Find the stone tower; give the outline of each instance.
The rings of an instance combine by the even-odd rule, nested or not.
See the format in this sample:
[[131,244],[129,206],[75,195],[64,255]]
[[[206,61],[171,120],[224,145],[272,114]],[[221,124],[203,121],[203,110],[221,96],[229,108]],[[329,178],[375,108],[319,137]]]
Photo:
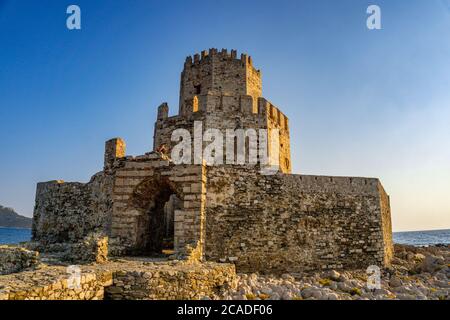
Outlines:
[[172,132],[176,129],[183,128],[193,133],[194,121],[201,121],[203,131],[209,128],[219,129],[225,135],[226,130],[247,129],[267,129],[270,135],[273,129],[279,129],[278,149],[280,170],[285,173],[291,173],[290,144],[288,118],[275,106],[262,97],[262,89],[261,72],[254,67],[250,56],[242,53],[239,58],[235,49],[230,52],[224,50],[211,49],[186,58],[183,70],[181,74],[179,107],[179,115],[168,117],[169,108],[166,102],[159,107],[154,136],[154,150],[164,143],[171,150],[175,143],[171,141]]

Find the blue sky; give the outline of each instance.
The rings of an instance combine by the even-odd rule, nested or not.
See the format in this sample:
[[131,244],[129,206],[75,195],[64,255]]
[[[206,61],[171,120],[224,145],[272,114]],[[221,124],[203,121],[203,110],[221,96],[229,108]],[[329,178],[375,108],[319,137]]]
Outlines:
[[[157,105],[167,100],[173,115],[178,109],[179,76],[186,56],[211,47],[235,49],[249,53],[263,75],[263,95],[283,110],[290,119],[293,166],[296,173],[379,177],[390,195],[394,230],[408,230],[450,228],[450,0],[332,1],[156,1],[136,0],[104,1],[0,0],[0,204],[13,207],[22,214],[31,216],[34,203],[35,183],[48,180],[89,181],[90,175],[102,169],[104,140],[120,135],[127,141],[127,154],[141,154],[150,150]],[[71,4],[80,5],[82,13],[82,30],[70,32],[66,27],[66,8]],[[368,30],[366,9],[370,3],[379,5],[382,13],[382,30]]]

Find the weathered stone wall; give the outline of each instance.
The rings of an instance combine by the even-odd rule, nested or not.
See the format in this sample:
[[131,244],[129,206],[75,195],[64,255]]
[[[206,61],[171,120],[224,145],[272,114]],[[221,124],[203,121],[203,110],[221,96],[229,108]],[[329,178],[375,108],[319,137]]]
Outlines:
[[236,278],[235,267],[231,264],[216,264],[212,263],[192,264],[168,263],[154,263],[139,270],[124,270],[115,272],[113,278],[113,285],[106,289],[106,299],[121,300],[139,300],[143,299],[158,300],[194,300],[220,293],[221,289],[225,287],[229,288],[233,287]]
[[108,238],[101,233],[91,233],[86,237],[82,240],[75,244],[68,250],[66,260],[68,260],[77,263],[92,263],[90,262],[103,263],[108,260]]
[[110,223],[112,208],[112,186],[113,180],[112,176],[102,173],[93,176],[89,183],[66,183],[62,181],[51,181],[37,184],[36,201],[33,218],[32,236],[33,240],[43,244],[64,243],[75,243],[81,240],[90,233],[95,232],[103,232],[107,234]]
[[236,273],[234,264],[200,263],[189,263],[177,261],[165,262],[155,262],[150,259],[121,259],[121,260],[99,264],[74,266],[70,268],[63,266],[44,266],[38,270],[0,276],[0,300],[94,300],[113,299],[117,300],[126,299],[198,299],[218,294],[221,289],[231,289],[235,287]]
[[96,271],[81,272],[81,276],[78,283],[66,267],[58,266],[52,267],[46,267],[41,270],[33,271],[26,271],[19,274],[13,274],[4,276],[0,276],[0,300],[104,300],[104,287],[112,284],[112,271]]
[[177,253],[185,254],[188,245],[192,250],[198,245],[203,246],[201,239],[204,226],[204,217],[202,204],[206,191],[204,187],[205,179],[204,172],[205,168],[201,165],[174,165],[170,161],[161,159],[155,152],[139,157],[127,157],[118,161],[115,171],[115,176],[113,196],[113,208],[110,245],[112,253],[116,255],[124,254],[149,253],[148,245],[152,246],[152,237],[159,230],[155,229],[162,220],[162,216],[155,220],[154,214],[160,214],[157,209],[163,207],[173,193],[181,200],[181,208],[175,210],[174,219],[174,248]]
[[[290,173],[292,168],[290,153],[290,143],[288,119],[278,108],[263,98],[258,98],[258,104],[257,113],[251,113],[252,96],[245,96],[245,100],[231,97],[222,101],[223,110],[215,111],[212,113],[204,113],[200,111],[187,116],[176,116],[158,119],[155,124],[154,143],[154,150],[164,143],[168,147],[167,151],[170,156],[172,148],[181,141],[172,141],[172,133],[178,129],[185,129],[190,133],[191,139],[191,161],[194,161],[194,123],[200,121],[202,136],[207,129],[217,129],[222,133],[223,141],[223,156],[221,162],[230,164],[226,156],[227,150],[227,130],[243,130],[254,129],[257,137],[257,146],[261,143],[259,136],[259,129],[268,130],[268,135],[267,140],[268,146],[267,150],[269,159],[276,155],[271,154],[270,142],[271,132],[275,129],[279,130],[279,159],[280,171],[286,173]],[[245,143],[245,162],[249,163],[250,146],[248,140]],[[233,141],[230,150],[237,155],[237,141]],[[211,105],[214,100],[210,98],[208,108],[215,109],[216,105]],[[203,150],[212,142],[210,141],[203,141]],[[241,109],[238,111],[233,111],[232,105],[236,104]],[[256,147],[258,162],[262,160]]]
[[39,264],[39,253],[35,251],[30,250],[20,247],[16,246],[2,245],[0,248],[0,275],[4,275],[19,272],[25,269],[29,268],[34,267]]
[[[179,257],[196,260],[209,259],[216,261],[234,261],[240,270],[277,272],[310,270],[320,268],[356,268],[374,264],[385,265],[389,263],[392,253],[389,199],[377,179],[291,175],[261,175],[257,166],[233,166],[175,165],[154,152],[140,157],[125,157],[116,159],[107,185],[102,174],[88,184],[63,184],[56,182],[43,184],[38,187],[34,239],[43,243],[82,243],[91,232],[101,230],[110,235],[110,247],[113,255],[149,253],[147,245],[157,230],[154,223],[160,221],[162,216],[155,220],[156,208],[167,202],[174,193],[183,204],[174,213],[174,248]],[[106,184],[112,195],[102,193],[100,198],[108,198],[108,207],[91,200]],[[103,212],[111,212],[110,231],[107,222],[110,217]],[[97,211],[92,208],[107,208]]]
[[[153,149],[156,150],[160,145],[165,144],[169,149],[169,154],[172,148],[177,143],[171,141],[172,132],[177,129],[185,129],[189,131],[193,138],[193,133],[194,121],[198,120],[201,121],[202,117],[201,113],[196,113],[188,117],[178,116],[169,117],[165,116],[157,119],[155,123],[153,141]],[[168,110],[170,109],[166,104],[164,107]],[[167,113],[164,114],[167,115]]]
[[154,153],[136,157],[106,157],[109,168],[105,172],[95,175],[89,183],[65,183],[61,180],[37,184],[36,203],[33,221],[33,241],[39,243],[39,249],[46,251],[64,251],[66,256],[72,256],[80,261],[91,260],[103,260],[108,247],[107,242],[103,245],[92,247],[88,238],[94,234],[109,236],[110,253],[114,255],[151,253],[145,248],[151,236],[158,231],[150,224],[161,221],[155,218],[155,206],[163,206],[172,194],[176,194],[182,203],[181,208],[175,210],[174,223],[174,248],[177,254],[191,258],[196,255],[200,260],[202,256],[204,219],[202,204],[205,192],[202,165],[188,165],[176,166]]
[[258,98],[258,108],[266,117],[267,126],[266,127],[268,131],[269,157],[272,159],[277,156],[269,153],[274,152],[270,146],[272,131],[277,129],[279,133],[279,139],[278,152],[280,171],[284,173],[291,173],[292,169],[290,147],[289,121],[287,117],[275,106],[264,98]]
[[256,168],[237,166],[225,166],[223,167],[209,167],[207,171],[207,186],[205,255],[207,260],[235,262],[239,272],[299,272],[307,270],[339,268],[365,268],[369,265],[388,265],[392,248],[391,233],[387,225],[390,217],[386,202],[387,198],[378,179],[295,175],[280,174],[269,176],[261,176]]
[[391,261],[394,256],[394,247],[392,237],[392,225],[391,218],[390,199],[383,187],[381,183],[378,183],[378,186],[380,198],[381,222],[382,228],[382,235],[384,246],[384,258],[385,262]]
[[119,138],[114,138],[109,140],[105,142],[104,164],[104,171],[107,172],[112,168],[116,159],[125,157],[126,153],[126,145],[123,139]]

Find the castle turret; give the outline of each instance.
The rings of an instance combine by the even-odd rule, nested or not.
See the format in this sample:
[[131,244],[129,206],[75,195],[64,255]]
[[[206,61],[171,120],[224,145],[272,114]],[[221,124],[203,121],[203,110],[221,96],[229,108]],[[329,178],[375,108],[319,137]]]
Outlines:
[[154,134],[154,150],[162,145],[167,146],[169,153],[174,144],[171,140],[172,132],[177,129],[187,129],[192,135],[195,121],[201,121],[203,132],[208,129],[217,129],[225,135],[228,130],[244,129],[267,130],[269,135],[275,130],[279,130],[279,153],[279,164],[282,172],[291,172],[288,119],[278,108],[262,97],[262,87],[261,72],[254,67],[250,56],[243,53],[239,55],[236,50],[225,50],[210,49],[186,58],[181,74],[180,89],[179,115],[168,117],[168,106],[165,102],[159,106]]
[[[257,112],[257,99],[262,95],[262,84],[260,71],[255,69],[252,64],[252,59],[246,54],[241,54],[240,58],[237,58],[237,52],[233,49],[230,54],[225,48],[220,51],[216,49],[209,49],[209,51],[202,51],[201,54],[195,54],[193,58],[187,56],[181,76],[179,112],[180,115],[198,111],[207,111],[207,104],[203,103],[201,96],[231,97],[238,99],[242,96],[252,96],[252,111]],[[199,105],[195,105],[196,98]],[[218,102],[220,105],[220,98]]]

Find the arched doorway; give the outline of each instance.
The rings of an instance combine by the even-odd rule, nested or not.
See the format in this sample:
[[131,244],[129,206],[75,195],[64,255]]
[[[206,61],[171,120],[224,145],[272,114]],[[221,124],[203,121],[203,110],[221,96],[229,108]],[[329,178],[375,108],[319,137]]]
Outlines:
[[160,255],[172,253],[174,248],[174,211],[181,208],[181,199],[175,185],[165,177],[161,177],[157,175],[145,180],[137,186],[133,194],[132,204],[141,213],[137,218],[136,250],[134,251],[139,255]]

